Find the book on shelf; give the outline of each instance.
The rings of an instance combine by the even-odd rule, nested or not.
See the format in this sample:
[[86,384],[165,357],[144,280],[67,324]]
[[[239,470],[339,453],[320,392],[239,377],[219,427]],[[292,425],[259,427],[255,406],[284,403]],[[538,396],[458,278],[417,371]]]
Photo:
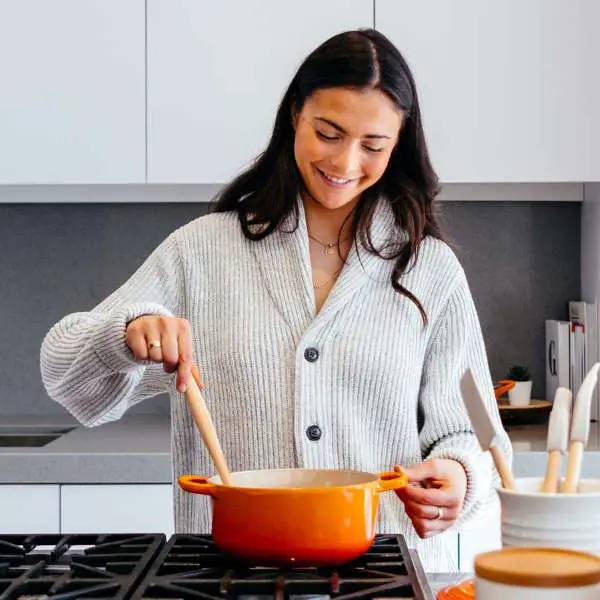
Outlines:
[[[559,386],[569,388],[575,398],[586,375],[594,364],[600,361],[600,301],[588,302],[576,300],[568,302],[568,320],[554,320],[550,319],[545,321],[545,331],[546,345],[545,349],[546,395],[548,400],[553,401],[556,390]],[[600,421],[600,385],[597,385],[592,398],[591,419],[595,421]]]
[[[571,388],[574,398],[578,392],[584,378],[594,364],[600,360],[600,343],[599,318],[600,302],[569,301],[569,320],[571,324],[571,343],[570,354]],[[591,418],[598,421],[600,417],[600,391],[597,385],[592,398]]]

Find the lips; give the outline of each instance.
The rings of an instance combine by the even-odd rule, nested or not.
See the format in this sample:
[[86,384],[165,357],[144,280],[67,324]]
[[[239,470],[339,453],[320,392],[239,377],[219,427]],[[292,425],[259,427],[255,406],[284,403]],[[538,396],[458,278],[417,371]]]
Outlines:
[[321,177],[328,185],[339,188],[347,186],[355,181],[355,179],[337,177],[326,173],[320,169],[315,167]]

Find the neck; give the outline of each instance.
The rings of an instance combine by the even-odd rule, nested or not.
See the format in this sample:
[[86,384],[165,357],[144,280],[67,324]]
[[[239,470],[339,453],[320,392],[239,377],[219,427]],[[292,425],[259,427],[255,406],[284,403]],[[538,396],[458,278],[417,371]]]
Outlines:
[[307,193],[303,193],[302,198],[305,214],[307,229],[310,234],[318,238],[324,242],[337,242],[338,239],[345,240],[351,236],[352,226],[352,219],[350,216],[358,202],[358,198],[351,202],[337,209],[327,209],[317,202]]

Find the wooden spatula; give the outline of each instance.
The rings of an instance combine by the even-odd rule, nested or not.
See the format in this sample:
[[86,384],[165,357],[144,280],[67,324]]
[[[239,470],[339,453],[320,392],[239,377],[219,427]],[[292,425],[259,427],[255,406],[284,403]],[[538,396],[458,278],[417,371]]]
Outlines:
[[462,397],[472,425],[482,450],[490,452],[497,470],[499,474],[504,488],[513,490],[516,488],[513,476],[506,458],[500,448],[495,444],[496,438],[496,432],[490,416],[484,401],[478,389],[471,370],[467,369],[460,381],[460,386]]
[[215,465],[222,482],[225,485],[232,485],[230,473],[212,420],[202,395],[194,378],[195,377],[191,377],[186,392],[186,397],[190,410],[206,446]]

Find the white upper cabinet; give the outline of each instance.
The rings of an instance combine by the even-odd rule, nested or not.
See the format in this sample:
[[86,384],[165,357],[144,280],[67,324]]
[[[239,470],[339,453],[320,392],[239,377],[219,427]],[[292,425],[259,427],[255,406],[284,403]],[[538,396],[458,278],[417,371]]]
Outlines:
[[299,3],[275,0],[0,0],[0,184],[225,183],[265,149],[280,101],[302,59],[325,39],[343,30],[375,26],[397,45],[413,69],[421,99],[424,124],[434,166],[445,183],[568,183],[600,181],[600,0],[304,0]]
[[145,182],[145,0],[0,0],[0,184],[43,183],[114,183]]
[[421,99],[424,124],[434,166],[444,182],[549,182],[600,181],[600,1],[589,0],[375,0],[376,27],[397,45],[413,69]]
[[262,152],[270,136],[276,111],[284,92],[305,55],[327,38],[343,30],[373,26],[373,0],[305,0],[295,3],[278,0],[222,0],[210,2],[194,0],[148,0],[148,182],[219,183],[227,181]]

